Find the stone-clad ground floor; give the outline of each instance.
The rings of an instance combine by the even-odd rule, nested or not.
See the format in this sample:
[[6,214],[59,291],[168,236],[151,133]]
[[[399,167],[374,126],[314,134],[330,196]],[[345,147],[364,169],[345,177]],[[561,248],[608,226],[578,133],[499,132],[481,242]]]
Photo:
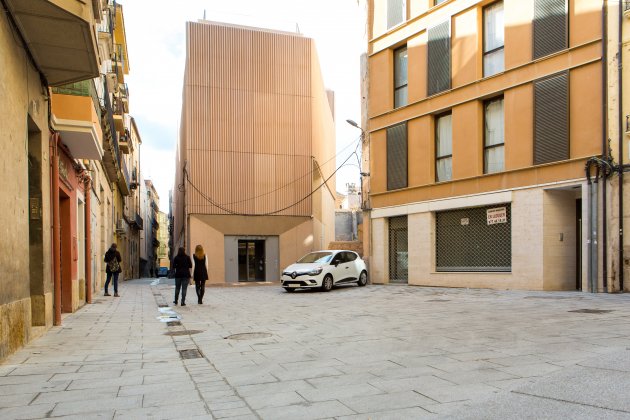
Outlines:
[[[97,297],[96,302],[64,318],[62,327],[55,327],[0,364],[0,418],[44,418],[70,416],[77,418],[112,418],[353,419],[474,418],[630,418],[630,295],[453,289],[388,286],[350,287],[329,292],[286,293],[278,286],[208,288],[204,305],[197,305],[192,287],[186,307],[158,308],[172,303],[173,281],[162,279],[160,285],[144,279],[121,284],[121,298]],[[179,317],[181,325],[169,324],[157,320],[161,316]]]

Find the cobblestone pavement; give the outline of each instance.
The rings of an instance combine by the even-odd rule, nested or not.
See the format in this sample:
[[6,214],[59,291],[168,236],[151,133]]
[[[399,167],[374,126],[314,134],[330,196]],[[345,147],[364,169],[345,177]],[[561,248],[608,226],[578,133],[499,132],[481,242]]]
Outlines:
[[[630,418],[630,295],[499,291],[388,286],[348,287],[327,293],[307,291],[288,294],[278,286],[208,288],[204,305],[197,305],[194,287],[189,289],[188,306],[167,308],[173,299],[173,281],[162,279],[159,285],[147,279],[123,283],[120,298],[97,296],[96,302],[63,319],[63,323],[0,364],[0,419],[61,417],[87,419],[179,418],[292,419],[539,418]],[[168,325],[157,318],[179,316],[181,325],[173,317]]]

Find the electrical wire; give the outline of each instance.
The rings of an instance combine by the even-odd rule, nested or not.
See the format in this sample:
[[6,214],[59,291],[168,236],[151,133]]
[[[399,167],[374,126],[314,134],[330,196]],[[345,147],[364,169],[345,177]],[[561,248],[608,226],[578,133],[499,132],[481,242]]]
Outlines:
[[[224,203],[220,203],[221,206],[227,206],[241,203],[251,201],[258,198],[274,193],[283,189],[312,175],[315,171],[317,170],[313,169],[298,178],[291,181],[279,187],[269,191],[249,198],[231,202]],[[354,141],[346,146],[330,158],[322,163],[319,167],[322,167],[334,159],[335,159],[346,150],[356,144],[355,153],[359,146],[362,138],[361,136]]]
[[351,154],[350,154],[342,164],[327,178],[316,188],[299,200],[283,208],[271,212],[254,214],[255,213],[243,213],[235,212],[222,206],[222,205],[216,202],[199,190],[195,184],[190,180],[188,172],[184,169],[184,176],[186,180],[197,193],[209,203],[231,215],[248,216],[266,216],[275,215],[291,208],[299,204],[310,197],[327,183],[352,157],[354,155],[356,155],[356,150]]

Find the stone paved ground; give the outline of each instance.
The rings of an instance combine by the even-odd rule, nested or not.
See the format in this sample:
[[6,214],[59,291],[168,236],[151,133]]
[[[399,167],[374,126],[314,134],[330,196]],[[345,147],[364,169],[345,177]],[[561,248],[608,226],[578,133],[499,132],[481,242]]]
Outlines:
[[[326,293],[308,291],[289,294],[277,286],[208,288],[205,305],[197,305],[193,288],[189,288],[188,306],[172,308],[181,316],[181,325],[170,326],[157,320],[159,307],[172,304],[172,280],[162,280],[162,284],[152,284],[147,280],[124,282],[120,298],[97,297],[96,303],[83,308],[0,365],[0,419],[64,417],[82,419],[100,418],[119,419],[148,418],[312,419],[519,418],[630,418],[630,295],[524,292],[384,286],[350,287]],[[200,351],[201,358],[182,359],[178,350]],[[584,309],[605,309],[609,313],[571,312]],[[227,338],[241,333],[262,333]]]

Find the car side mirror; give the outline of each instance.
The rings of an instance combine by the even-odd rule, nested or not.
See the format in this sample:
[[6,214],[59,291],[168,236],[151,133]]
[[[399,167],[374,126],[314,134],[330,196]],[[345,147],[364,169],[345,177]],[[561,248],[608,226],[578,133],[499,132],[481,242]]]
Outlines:
[[335,266],[336,268],[339,264],[339,261],[334,261],[331,265]]

